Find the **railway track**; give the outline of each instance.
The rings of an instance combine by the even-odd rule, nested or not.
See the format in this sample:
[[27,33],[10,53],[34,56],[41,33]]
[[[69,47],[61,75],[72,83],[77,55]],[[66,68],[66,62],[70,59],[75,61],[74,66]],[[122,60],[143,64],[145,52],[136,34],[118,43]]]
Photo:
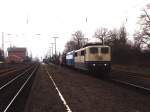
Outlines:
[[[142,91],[150,93],[150,74],[145,74],[130,72],[124,71],[112,70],[111,74],[105,77],[105,74],[104,74],[100,77],[100,75],[96,73],[93,74],[92,72],[92,74],[87,72],[81,71],[79,71],[85,74],[88,74],[89,76],[93,76],[97,78],[102,78],[107,81],[109,81],[122,84],[127,86],[136,88]],[[54,67],[56,67],[55,65]]]
[[[105,76],[103,73],[104,77],[100,77],[101,78],[103,78],[108,81],[108,77],[109,79],[109,81],[122,84],[128,86],[136,88],[147,92],[150,93],[150,74],[145,74],[130,72],[124,71],[120,71],[112,70],[111,74],[105,77]],[[87,72],[79,71],[85,74],[88,74],[89,76],[93,76],[95,77],[96,75],[96,78],[99,78],[99,75],[99,74],[96,73],[92,74]],[[56,67],[55,65],[54,67]]]
[[2,74],[16,69],[17,68],[10,68],[6,69],[0,70],[0,74]]
[[18,112],[22,111],[20,106],[17,105],[21,103],[19,102],[22,102],[22,98],[21,96],[26,93],[27,95],[28,91],[28,88],[26,91],[25,89],[30,87],[32,84],[31,78],[32,80],[34,76],[36,71],[37,70],[39,65],[37,64],[35,64],[31,66],[26,68],[26,71],[24,68],[20,74],[20,72],[14,77],[10,79],[6,82],[0,85],[0,112]]
[[[150,79],[150,73],[138,73],[134,72],[122,71],[116,70],[112,70],[113,75],[114,74],[118,74],[121,73],[126,74],[128,76],[136,77],[146,79]],[[122,74],[120,74],[120,75],[121,75]]]
[[17,68],[16,66],[16,68],[5,72],[0,75],[0,86],[7,82],[8,81],[15,77],[19,74],[23,72],[21,71],[23,71],[31,67],[31,65],[27,65],[25,66],[20,66]]
[[4,68],[3,66],[0,70],[0,77],[2,74],[6,74],[8,71],[8,73],[12,71],[15,71],[16,70],[17,72],[18,68],[26,67],[28,65],[20,64],[18,65],[7,65],[6,67],[6,64]]
[[150,93],[150,88],[146,87],[136,84],[124,81],[116,79],[110,79],[113,81],[123,84],[131,86],[136,88],[139,89],[146,91]]
[[131,72],[123,71],[112,71],[112,72],[111,76],[109,80],[110,80],[114,82],[120,83],[128,86],[133,87],[146,92],[150,93],[150,75],[148,74],[145,75]]

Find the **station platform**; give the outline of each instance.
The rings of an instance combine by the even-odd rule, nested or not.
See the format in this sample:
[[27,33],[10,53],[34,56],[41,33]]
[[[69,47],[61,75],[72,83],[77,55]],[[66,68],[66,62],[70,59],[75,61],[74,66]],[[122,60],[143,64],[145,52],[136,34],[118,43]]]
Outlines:
[[66,112],[63,103],[59,97],[58,93],[55,88],[52,82],[49,78],[47,72],[46,74],[46,70],[45,66],[47,65],[41,65],[38,70],[34,80],[34,82],[32,86],[31,91],[28,98],[25,108],[24,112]]

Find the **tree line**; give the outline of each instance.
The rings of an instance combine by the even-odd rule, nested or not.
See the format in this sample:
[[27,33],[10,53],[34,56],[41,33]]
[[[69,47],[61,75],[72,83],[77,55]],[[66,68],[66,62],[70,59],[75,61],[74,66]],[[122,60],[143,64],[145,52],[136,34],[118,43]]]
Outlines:
[[[127,31],[125,26],[123,25],[118,29],[114,28],[113,30],[110,30],[104,27],[101,27],[96,30],[93,36],[93,38],[97,38],[99,43],[104,44],[102,45],[107,45],[111,46],[112,50],[112,62],[116,64],[120,64],[135,65],[135,64],[139,66],[149,66],[150,64],[150,4],[148,4],[146,8],[141,12],[143,12],[140,17],[139,21],[138,21],[141,28],[140,30],[135,32],[133,36],[133,41],[129,40]],[[85,38],[84,37],[83,31],[79,30],[72,34],[72,38],[66,43],[64,53],[74,50],[76,50],[82,47],[86,44],[87,44],[88,40],[89,39]]]

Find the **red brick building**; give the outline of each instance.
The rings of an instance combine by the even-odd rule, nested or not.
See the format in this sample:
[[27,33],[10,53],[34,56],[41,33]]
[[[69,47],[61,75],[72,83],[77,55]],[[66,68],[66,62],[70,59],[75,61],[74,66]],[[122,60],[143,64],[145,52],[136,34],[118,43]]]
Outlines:
[[13,48],[9,48],[7,49],[8,53],[8,56],[6,60],[8,62],[22,62],[26,59],[27,53],[27,52],[26,48],[22,48],[12,47]]

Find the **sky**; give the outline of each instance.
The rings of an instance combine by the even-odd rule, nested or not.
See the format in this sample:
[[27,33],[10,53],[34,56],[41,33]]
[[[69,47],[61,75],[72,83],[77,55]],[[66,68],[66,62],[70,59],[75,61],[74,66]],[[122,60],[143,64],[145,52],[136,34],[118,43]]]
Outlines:
[[[32,57],[43,57],[50,54],[50,47],[52,47],[51,43],[54,43],[54,37],[58,37],[56,43],[57,41],[57,52],[62,52],[64,49],[65,43],[70,40],[71,36],[75,31],[80,30],[84,33],[86,39],[87,38],[92,39],[93,35],[97,28],[105,27],[109,29],[118,28],[123,24],[125,25],[128,32],[128,36],[131,38],[133,33],[137,28],[137,22],[143,8],[150,1],[146,0],[0,0],[0,34],[4,31],[4,47],[6,52],[8,47],[12,46],[21,47],[27,47],[29,56],[32,52]],[[0,47],[2,42],[0,37]],[[86,20],[87,17],[87,22]]]

